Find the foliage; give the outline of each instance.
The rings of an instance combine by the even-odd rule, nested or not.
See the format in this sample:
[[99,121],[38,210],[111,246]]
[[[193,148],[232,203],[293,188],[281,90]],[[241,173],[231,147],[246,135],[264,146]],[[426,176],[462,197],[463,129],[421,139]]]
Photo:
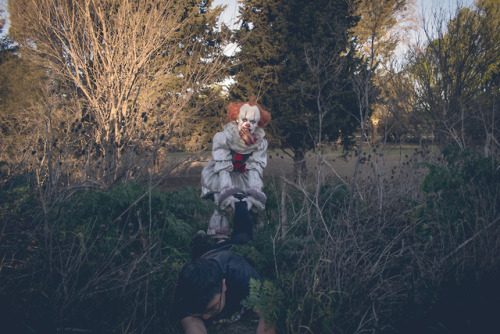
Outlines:
[[422,181],[422,188],[426,195],[426,200],[420,215],[425,217],[419,228],[423,236],[430,238],[449,237],[452,244],[457,246],[471,238],[478,232],[486,232],[498,216],[498,205],[500,197],[500,173],[498,167],[498,162],[491,157],[486,158],[473,151],[467,150],[463,151],[456,147],[449,147],[443,152],[444,164],[424,164],[429,168],[429,172]]
[[426,30],[429,42],[424,49],[416,50],[412,62],[412,73],[416,83],[415,87],[417,107],[417,111],[422,119],[428,119],[437,141],[441,148],[451,145],[459,145],[462,149],[482,146],[486,154],[496,154],[498,147],[498,108],[493,101],[497,100],[500,51],[498,47],[500,41],[499,22],[500,7],[496,1],[478,1],[476,9],[459,8],[453,18],[446,22],[443,16],[435,15],[433,25],[436,35],[431,35],[430,28]]
[[0,222],[7,218],[3,215],[11,215],[14,217],[25,212],[30,212],[36,205],[36,197],[34,193],[35,186],[34,185],[34,175],[30,174],[21,174],[9,177],[8,164],[0,160],[0,180],[4,180],[0,184],[0,210]]
[[[445,283],[453,281],[464,288],[500,268],[498,256],[498,192],[499,186],[498,163],[471,151],[445,150],[444,160],[418,165],[425,168],[414,169],[413,164],[403,164],[390,182],[379,183],[377,178],[364,178],[356,190],[353,211],[347,210],[351,195],[346,184],[322,182],[319,188],[286,185],[276,180],[268,183],[265,189],[268,199],[266,212],[258,216],[265,223],[254,231],[254,242],[234,248],[248,259],[266,281],[261,285],[253,283],[246,305],[258,310],[283,333],[359,333],[369,330],[382,333],[390,328],[405,328],[406,323],[416,323],[443,296]],[[36,331],[53,331],[59,327],[88,329],[100,332],[177,332],[178,328],[169,318],[178,272],[190,257],[189,239],[193,232],[204,227],[213,211],[213,203],[200,199],[197,189],[187,188],[165,193],[137,183],[120,184],[107,190],[80,190],[65,200],[54,205],[44,214],[36,194],[35,176],[27,174],[2,184],[0,195],[4,201],[2,245],[4,253],[0,274],[0,300],[6,315],[12,324],[19,318]],[[385,201],[380,200],[382,185]]]
[[275,287],[273,283],[267,280],[263,282],[252,278],[250,281],[250,291],[249,296],[241,303],[244,307],[258,311],[267,324],[276,326],[279,318],[279,314],[283,309],[283,293],[279,288]]
[[185,152],[196,152],[210,150],[210,145],[214,135],[223,128],[227,117],[226,102],[226,95],[222,86],[217,86],[213,87],[208,87],[203,90],[200,95],[193,98],[189,108],[195,111],[188,118],[191,125],[179,134],[178,138],[172,138],[170,141],[175,148]]
[[[58,328],[84,328],[99,332],[143,331],[154,331],[169,325],[168,317],[178,273],[182,266],[189,258],[189,241],[200,221],[206,221],[214,208],[201,200],[195,190],[188,188],[166,194],[135,183],[118,185],[107,191],[80,191],[68,199],[56,205],[45,215],[34,209],[24,211],[19,210],[1,218],[8,237],[4,249],[6,256],[3,261],[0,279],[3,283],[0,292],[2,306],[14,300],[18,301],[8,312],[12,317],[6,326],[15,325],[22,331],[31,326],[36,331],[54,331]],[[8,188],[2,191],[2,198],[6,199],[10,210],[22,198],[6,197]],[[26,192],[25,183],[15,186],[19,182],[14,180],[12,190]],[[16,323],[14,319],[24,319],[25,325]],[[15,223],[20,218],[24,226]],[[18,242],[13,241],[17,234]]]
[[[37,108],[32,107],[39,101],[42,94],[43,85],[47,77],[43,69],[39,66],[17,55],[16,48],[10,48],[8,47],[4,50],[2,46],[0,66],[0,127],[2,130],[0,134],[0,159],[18,164],[24,155],[30,157],[33,150],[37,150],[36,144],[32,145],[32,149],[27,149],[27,143],[37,143],[39,136],[39,129],[45,125],[43,121],[46,120]],[[7,39],[6,43],[10,43]]]
[[359,51],[367,57],[375,59],[376,62],[387,63],[393,55],[398,44],[405,41],[409,32],[414,28],[415,18],[414,14],[416,5],[414,0],[395,0],[383,1],[363,0],[356,3],[352,1],[352,6],[356,7],[356,14],[361,18],[353,29],[354,33],[358,40]]
[[385,73],[380,76],[380,81],[384,83],[380,87],[380,95],[374,108],[374,112],[371,118],[371,142],[374,143],[378,141],[380,136],[384,142],[411,143],[421,143],[431,141],[429,134],[431,132],[426,125],[428,124],[428,119],[414,110],[415,100],[414,87],[414,83],[407,67],[403,66],[404,70],[397,71],[395,68],[387,69]]
[[[445,297],[441,292],[449,281],[463,282],[463,289],[467,289],[471,271],[478,275],[475,279],[480,279],[499,266],[497,253],[499,233],[498,226],[498,181],[491,180],[491,173],[498,165],[476,153],[451,150],[444,155],[451,165],[439,163],[430,164],[429,153],[425,154],[428,164],[405,163],[392,173],[391,182],[385,181],[379,170],[374,170],[373,178],[363,176],[357,188],[352,212],[348,211],[349,189],[345,184],[321,183],[317,193],[314,187],[283,187],[283,183],[270,182],[266,187],[269,202],[268,213],[271,231],[259,233],[254,245],[260,253],[260,263],[268,263],[260,271],[267,273],[274,271],[284,294],[285,314],[281,313],[278,325],[281,331],[289,333],[323,332],[358,333],[366,331],[391,332],[390,327],[411,330],[404,324],[420,322],[430,309]],[[440,184],[443,174],[436,171],[456,168],[460,180],[471,180],[468,185],[456,182]],[[477,224],[465,224],[465,219],[474,219]],[[426,192],[427,184],[436,191]],[[268,256],[273,256],[273,261],[267,260]]]
[[[25,152],[38,152],[40,174],[45,174],[52,184],[62,184],[55,166],[59,164],[66,176],[89,178],[107,185],[126,180],[145,168],[137,167],[150,162],[157,166],[169,150],[198,145],[176,139],[192,135],[196,119],[201,118],[203,106],[209,104],[218,91],[209,87],[224,78],[225,57],[222,52],[227,42],[227,29],[216,29],[221,8],[210,9],[210,1],[135,0],[119,1],[102,0],[96,1],[63,1],[57,4],[50,0],[11,0],[9,4],[11,23],[9,32],[19,47],[19,53],[26,64],[40,68],[48,77],[46,84],[33,80],[37,85],[41,84],[40,94],[28,100],[19,92],[9,95],[9,100],[27,103],[36,111],[22,118],[35,129],[36,138],[23,141]],[[23,106],[18,102],[13,110],[6,110],[5,120]],[[26,157],[15,156],[19,160]]]
[[241,17],[242,27],[236,36],[241,45],[241,52],[236,55],[235,83],[230,90],[231,99],[244,100],[251,96],[256,96],[261,104],[270,110],[273,119],[270,131],[280,142],[280,147],[292,149],[297,173],[305,168],[305,152],[314,147],[318,140],[335,141],[339,138],[345,145],[349,144],[356,126],[351,113],[356,109],[356,105],[349,79],[355,71],[356,60],[350,51],[349,36],[347,32],[355,22],[354,16],[344,1],[266,1],[242,1]]

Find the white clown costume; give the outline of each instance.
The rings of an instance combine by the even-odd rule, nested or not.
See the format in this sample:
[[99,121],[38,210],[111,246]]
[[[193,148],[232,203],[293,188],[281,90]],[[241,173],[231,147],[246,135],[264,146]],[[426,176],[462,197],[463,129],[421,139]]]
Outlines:
[[253,98],[248,102],[236,104],[232,102],[228,108],[228,123],[224,126],[223,131],[219,132],[213,137],[212,158],[205,166],[201,174],[202,198],[212,198],[219,205],[219,209],[215,211],[209,223],[207,234],[219,238],[224,238],[230,234],[229,222],[226,216],[226,209],[230,208],[235,194],[242,194],[246,196],[248,205],[255,211],[265,209],[266,195],[262,192],[263,184],[263,170],[267,164],[267,149],[268,145],[263,127],[270,119],[269,113],[261,108]]

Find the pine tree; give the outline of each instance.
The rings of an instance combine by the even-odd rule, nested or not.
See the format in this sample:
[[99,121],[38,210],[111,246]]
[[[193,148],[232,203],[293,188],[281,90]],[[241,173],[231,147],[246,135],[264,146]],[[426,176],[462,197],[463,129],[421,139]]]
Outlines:
[[237,36],[241,45],[241,51],[237,56],[235,83],[230,92],[231,98],[238,100],[244,100],[255,95],[261,104],[271,111],[273,119],[270,131],[282,149],[290,149],[293,153],[296,174],[305,171],[305,153],[321,142],[341,140],[344,144],[349,145],[355,128],[354,111],[357,107],[352,91],[349,78],[353,75],[357,61],[350,51],[353,49],[348,31],[355,25],[355,18],[344,0],[303,1],[293,0],[247,0],[242,2],[241,17],[242,27]]

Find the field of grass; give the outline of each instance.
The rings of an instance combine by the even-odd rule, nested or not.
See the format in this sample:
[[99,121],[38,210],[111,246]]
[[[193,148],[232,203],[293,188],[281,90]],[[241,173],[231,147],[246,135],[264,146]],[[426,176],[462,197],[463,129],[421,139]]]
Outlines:
[[[435,149],[425,152],[417,145],[388,145],[384,147],[378,145],[373,147],[365,146],[362,155],[360,172],[364,177],[373,173],[379,174],[384,172],[388,175],[397,175],[402,167],[424,160],[424,155],[428,156]],[[357,158],[354,152],[344,154],[341,149],[327,149],[321,156],[315,152],[308,152],[306,157],[309,177],[317,176],[318,162],[322,160],[323,176],[324,180],[333,181],[341,180],[348,183],[352,177]],[[168,176],[160,186],[163,191],[176,190],[186,186],[200,188],[200,176],[204,165],[209,161],[211,156],[210,151],[196,154],[177,153],[168,157],[169,163],[190,159],[183,163]],[[268,182],[273,177],[282,177],[293,180],[293,161],[291,150],[286,153],[278,149],[268,150],[268,164],[264,171],[264,183]]]

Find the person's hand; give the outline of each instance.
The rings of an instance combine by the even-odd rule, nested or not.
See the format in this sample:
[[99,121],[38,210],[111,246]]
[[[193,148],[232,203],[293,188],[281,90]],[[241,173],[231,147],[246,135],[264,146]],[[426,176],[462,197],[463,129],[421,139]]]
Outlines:
[[226,187],[221,191],[220,196],[218,202],[218,204],[223,210],[231,206],[234,210],[234,204],[238,197],[243,196],[244,192],[241,188],[237,187]]
[[256,210],[264,210],[265,208],[265,204],[267,199],[265,194],[261,191],[256,189],[249,189],[247,192],[247,202],[251,203],[250,207],[252,207]]
[[233,196],[231,196],[231,204],[230,204],[234,211],[235,209],[235,203],[240,202],[245,202],[247,205],[247,209],[249,212],[253,204],[252,201],[247,200],[247,197],[240,199]]
[[276,334],[276,328],[272,325],[266,323],[262,317],[261,317],[259,312],[255,312],[259,315],[259,320],[258,327],[256,333],[257,334]]
[[196,317],[188,316],[181,320],[181,324],[186,334],[206,334],[207,332],[205,325],[201,319]]
[[220,204],[221,209],[223,209],[224,210],[230,206],[234,209],[234,203],[235,199],[234,196],[229,196],[225,198]]

